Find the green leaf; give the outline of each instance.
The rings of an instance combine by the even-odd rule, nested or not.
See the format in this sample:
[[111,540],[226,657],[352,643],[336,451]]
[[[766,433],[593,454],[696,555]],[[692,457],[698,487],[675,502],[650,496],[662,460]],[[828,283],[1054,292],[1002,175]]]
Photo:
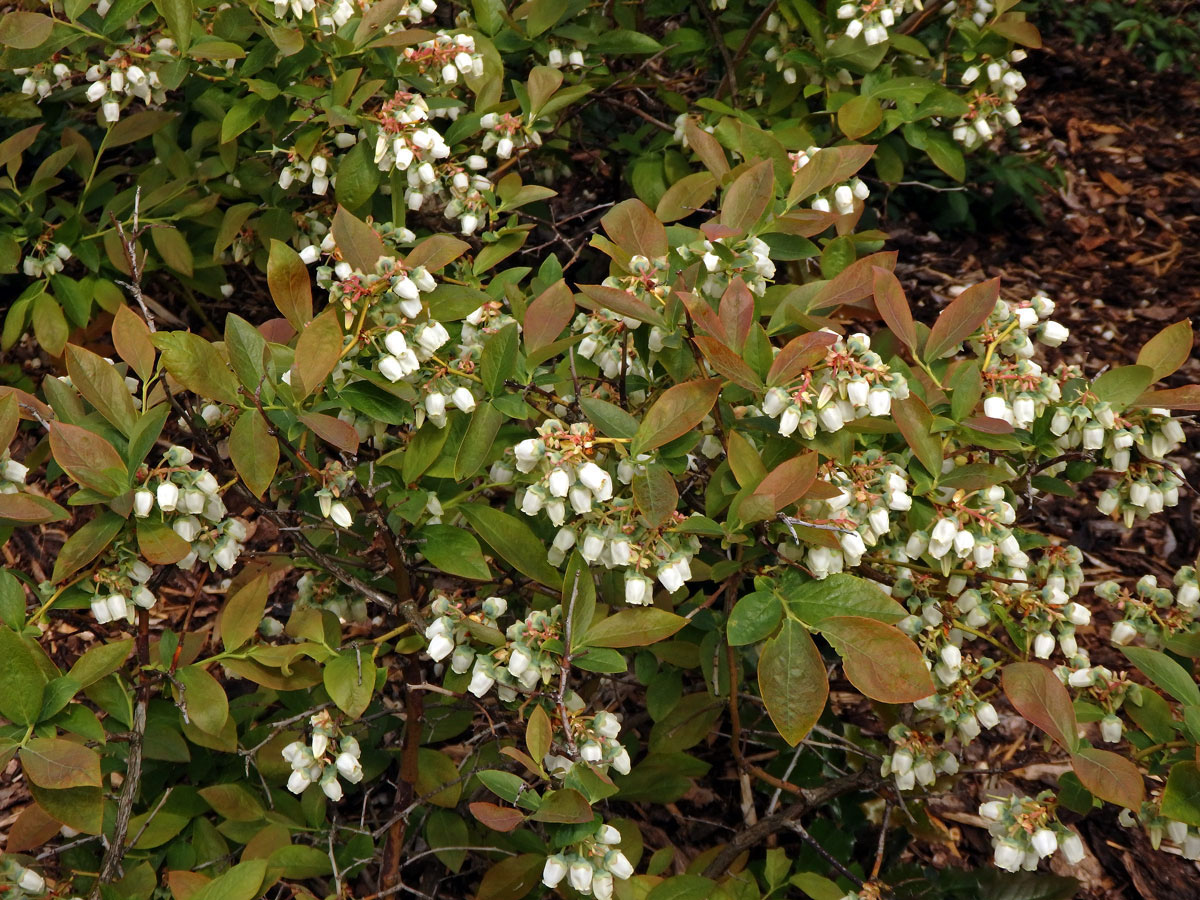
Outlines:
[[172,269],[190,278],[194,273],[194,255],[188,240],[177,228],[156,228],[151,230],[151,235],[155,248],[166,264]]
[[1165,818],[1181,822],[1193,826],[1200,827],[1200,769],[1194,761],[1177,762],[1171,769],[1162,796],[1160,813]]
[[106,509],[96,517],[76,530],[67,540],[59,551],[51,577],[52,582],[58,583],[64,580],[97,557],[109,545],[125,524],[124,518]]
[[489,401],[483,401],[473,412],[454,463],[454,475],[456,480],[463,482],[473,476],[482,466],[492,452],[495,438],[506,417]]
[[635,455],[657,448],[689,432],[699,424],[714,406],[723,384],[719,378],[695,380],[674,385],[662,393],[647,412],[632,442],[631,452]]
[[758,665],[758,679],[759,689],[769,715],[779,733],[790,745],[795,746],[810,732],[822,713],[828,694],[828,683],[820,654],[804,626],[789,617],[784,622],[779,634],[765,643]]
[[191,545],[180,537],[165,521],[146,518],[137,521],[138,548],[148,562],[157,565],[168,565],[173,564],[184,558],[191,550]]
[[581,408],[589,420],[605,435],[612,438],[627,440],[633,438],[638,429],[638,421],[631,415],[612,403],[592,397],[582,397],[579,401]]
[[459,509],[482,539],[506,562],[522,573],[544,585],[557,589],[562,587],[562,576],[546,561],[546,548],[526,523],[500,510],[477,504],[463,504]]
[[415,536],[416,540],[421,541],[420,550],[429,562],[440,570],[452,575],[479,580],[489,580],[492,574],[483,557],[479,543],[470,532],[449,525],[435,524],[423,527]]
[[[182,699],[186,705],[189,721],[201,731],[211,735],[221,734],[229,714],[227,697],[224,690],[212,675],[196,664],[180,668],[176,674],[176,679],[183,688]],[[180,688],[175,686],[177,704],[180,699]]]
[[463,787],[460,773],[454,762],[445,754],[432,749],[422,747],[418,752],[418,767],[417,790],[419,796],[436,806],[451,808],[455,807],[460,799]]
[[807,624],[819,629],[826,619],[837,616],[860,616],[891,624],[898,622],[909,614],[904,608],[875,584],[865,579],[840,572],[821,580],[812,580],[784,591],[783,598],[790,612]]
[[16,725],[27,726],[36,723],[42,707],[46,678],[32,650],[20,636],[6,627],[0,627],[0,683],[5,687],[0,692],[0,715]]
[[934,692],[935,686],[920,650],[913,641],[896,627],[870,618],[855,616],[834,616],[821,621],[820,631],[842,658],[846,678],[867,697],[885,703],[910,703],[928,696]]
[[1177,700],[1188,706],[1200,706],[1200,690],[1191,674],[1181,665],[1163,652],[1142,647],[1121,647],[1120,649],[1132,663],[1156,684]]
[[136,142],[152,135],[177,117],[177,113],[161,110],[144,110],[124,116],[109,130],[105,143],[105,150]]
[[492,865],[482,877],[476,896],[476,900],[520,900],[528,895],[539,882],[546,857],[544,853],[527,853],[504,859]]
[[1076,717],[1070,696],[1065,687],[1048,667],[1033,662],[1022,662],[1009,664],[1003,669],[1002,682],[1004,693],[1020,714],[1045,732],[1054,740],[1070,752],[1079,748]]
[[81,744],[58,738],[33,738],[26,743],[20,753],[21,762],[27,779],[43,788],[60,789],[76,787],[101,787],[100,757],[95,751]]
[[727,638],[730,645],[737,646],[752,644],[769,637],[778,626],[783,614],[782,606],[777,595],[769,591],[756,591],[739,599],[731,612],[726,628]]
[[61,308],[51,295],[43,293],[34,298],[31,317],[35,337],[40,345],[53,357],[61,356],[69,335],[69,328]]
[[153,334],[152,341],[160,350],[162,364],[183,387],[205,398],[233,406],[239,406],[237,380],[214,345],[198,335],[187,332],[160,332]]
[[704,207],[716,192],[718,181],[708,172],[699,172],[685,176],[671,185],[659,200],[655,212],[659,221],[666,223],[673,222],[691,215]]
[[511,323],[490,336],[484,345],[480,359],[480,375],[484,388],[493,396],[501,396],[505,391],[505,381],[515,376],[517,363],[518,336],[516,323]]
[[16,50],[27,50],[37,48],[49,39],[53,30],[54,20],[48,16],[35,12],[16,11],[7,13],[0,20],[0,44]]
[[941,471],[943,452],[942,440],[933,432],[933,414],[920,398],[913,393],[907,397],[893,400],[893,420],[901,432],[916,457],[928,472],[936,477]]
[[578,791],[568,788],[559,790],[549,791],[544,795],[540,808],[529,817],[536,821],[564,824],[591,822],[594,814],[585,797]]
[[663,466],[651,463],[633,477],[632,486],[635,503],[649,526],[653,528],[665,525],[672,517],[678,505],[679,496],[674,477]]
[[428,304],[431,317],[443,322],[457,321],[462,319],[492,299],[490,295],[472,286],[441,283],[433,291],[425,295],[424,299]]
[[1139,810],[1146,795],[1142,777],[1136,765],[1128,759],[1113,752],[1091,748],[1082,748],[1074,753],[1071,758],[1073,769],[1083,786],[1097,797],[1135,811]]
[[861,95],[851,99],[840,106],[837,112],[838,126],[845,135],[853,140],[863,137],[875,130],[883,121],[883,110],[879,101],[870,96]]
[[1148,341],[1139,352],[1136,365],[1152,368],[1152,381],[1158,381],[1172,374],[1180,368],[1190,357],[1194,341],[1193,331],[1190,321],[1185,319],[1164,328]]
[[29,790],[37,804],[50,816],[60,822],[76,830],[86,834],[100,834],[102,829],[104,802],[102,790],[98,787],[80,787],[60,789],[46,789],[29,782]]
[[187,900],[253,900],[258,894],[267,870],[268,860],[257,859],[239,863],[206,884],[190,896]]
[[155,0],[154,4],[164,19],[181,53],[186,54],[191,42],[190,28],[194,17],[194,9],[192,0]]
[[360,141],[339,159],[336,176],[336,198],[339,204],[347,209],[357,209],[367,203],[375,194],[378,188],[380,179],[380,170],[373,162],[368,141]]
[[264,809],[262,805],[254,795],[242,785],[235,783],[217,784],[199,789],[198,793],[217,813],[228,820],[242,822],[259,820],[263,817]]
[[133,645],[132,637],[93,646],[77,659],[68,673],[82,687],[86,687],[117,670],[128,657]]
[[651,607],[624,609],[591,625],[582,641],[585,646],[620,648],[650,645],[669,638],[689,623],[687,619],[670,612]]
[[323,679],[325,687],[334,703],[351,718],[359,718],[369,705],[375,685],[375,670],[371,654],[366,651],[350,649],[341,652],[325,664]]
[[265,574],[257,577],[240,587],[238,591],[227,599],[219,617],[219,627],[222,643],[226,651],[233,651],[247,643],[255,634],[263,617],[269,593],[269,580]]
[[1114,367],[1098,377],[1091,385],[1091,390],[1098,399],[1109,402],[1119,409],[1123,409],[1136,401],[1155,379],[1154,370],[1144,365]]
[[230,459],[246,486],[254,496],[261,498],[273,480],[280,456],[279,444],[275,437],[270,434],[268,426],[257,409],[248,409],[240,415],[231,432],[229,440]]

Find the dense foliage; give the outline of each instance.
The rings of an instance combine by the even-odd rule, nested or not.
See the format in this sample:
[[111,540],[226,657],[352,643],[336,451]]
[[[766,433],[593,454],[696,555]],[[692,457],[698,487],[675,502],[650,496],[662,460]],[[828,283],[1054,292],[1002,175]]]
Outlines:
[[[1194,388],[1154,389],[1191,354],[1190,325],[1169,325],[1128,365],[1092,374],[1053,355],[1068,336],[1048,296],[1005,297],[997,280],[964,288],[929,324],[915,320],[880,231],[862,226],[872,192],[928,164],[961,181],[970,152],[1002,153],[1023,81],[1015,66],[1040,39],[1014,2],[752,2],[619,4],[304,0],[215,5],[188,0],[11,3],[1,15],[0,290],[9,291],[0,415],[0,533],[29,562],[0,572],[0,757],[17,760],[31,799],[10,831],[0,870],[10,897],[217,898],[361,896],[704,898],[946,896],[1005,888],[1025,897],[1070,896],[1074,883],[1047,875],[925,871],[903,859],[908,839],[930,834],[924,800],[989,771],[962,769],[983,730],[1033,722],[1064,769],[1057,792],[994,797],[978,809],[1000,869],[1033,871],[1055,851],[1074,863],[1086,853],[1071,818],[1106,807],[1188,857],[1199,856],[1196,572],[1084,588],[1079,549],[1039,534],[1034,497],[1098,491],[1097,512],[1131,523],[1177,503],[1183,481],[1168,457],[1185,439],[1173,410],[1197,409]],[[740,807],[702,847],[678,845],[661,823],[683,797],[707,790]],[[1122,650],[1094,662],[1076,635],[1094,630]],[[620,175],[618,200],[594,191]],[[764,849],[783,830],[802,843]]]

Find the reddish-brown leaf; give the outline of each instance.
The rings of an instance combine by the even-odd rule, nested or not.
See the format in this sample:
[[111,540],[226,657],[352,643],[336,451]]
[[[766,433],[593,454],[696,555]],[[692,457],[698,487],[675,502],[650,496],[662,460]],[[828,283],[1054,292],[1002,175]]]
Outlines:
[[292,372],[291,387],[298,397],[306,397],[325,381],[340,357],[343,346],[343,339],[337,308],[331,307],[307,324],[298,338]]
[[721,298],[718,310],[718,314],[723,326],[729,347],[737,353],[741,353],[755,318],[755,303],[754,296],[740,276],[734,276]]
[[552,343],[569,323],[574,314],[575,306],[573,296],[564,279],[559,279],[540,294],[526,309],[523,324],[524,344],[529,352]]
[[1187,385],[1182,387],[1169,389],[1147,391],[1140,395],[1133,405],[1137,407],[1159,407],[1179,410],[1192,411],[1200,410],[1200,385]]
[[640,255],[650,258],[665,256],[670,251],[665,228],[649,207],[639,199],[631,198],[619,203],[607,212],[601,220],[602,227],[611,240],[619,247],[631,255]]
[[818,459],[816,452],[809,452],[785,460],[768,474],[754,490],[754,494],[773,497],[776,511],[782,510],[798,501],[811,487],[816,477]]
[[50,447],[55,460],[72,479],[109,497],[116,497],[125,491],[128,485],[128,479],[124,462],[117,450],[104,438],[82,427],[60,422],[50,422]]
[[717,139],[701,128],[690,116],[685,123],[685,135],[691,148],[697,155],[708,170],[720,181],[730,170],[725,152]]
[[890,271],[894,270],[898,254],[894,250],[869,255],[850,264],[835,277],[824,285],[811,301],[808,308],[809,312],[855,303],[871,296],[874,290],[874,268],[878,267]]
[[355,268],[365,273],[373,272],[376,261],[383,255],[385,250],[382,240],[372,227],[352,214],[339,205],[334,216],[331,229],[334,239],[343,258]]
[[298,253],[285,243],[276,239],[271,239],[267,270],[269,290],[276,307],[298,332],[313,316],[312,291],[308,269]]
[[1132,810],[1138,810],[1145,798],[1145,788],[1142,776],[1136,765],[1127,758],[1106,750],[1091,748],[1082,748],[1072,755],[1071,760],[1074,771],[1082,785],[1096,797]]
[[824,331],[813,331],[795,338],[782,348],[773,361],[768,373],[767,380],[768,385],[785,385],[795,379],[803,370],[816,364],[825,358],[829,349],[838,339],[838,335]]
[[[660,313],[652,309],[627,291],[602,285],[579,285],[579,290],[597,306],[608,309],[621,315],[654,325],[664,326],[665,324]],[[590,304],[581,304],[593,308]]]
[[821,620],[820,630],[843,659],[843,666],[847,679],[867,697],[885,703],[909,703],[926,697],[934,692],[935,687],[920,650],[913,641],[895,626],[874,619],[858,616],[836,616]]
[[999,296],[999,278],[993,279],[971,286],[951,302],[939,315],[932,328],[923,353],[925,360],[932,362],[941,358],[960,344],[983,324],[991,313]]
[[458,238],[444,234],[437,234],[423,240],[412,249],[405,259],[405,265],[411,269],[422,265],[433,274],[438,271],[459,258],[470,249],[470,244]]
[[933,414],[920,398],[913,394],[906,398],[893,400],[894,420],[914,454],[927,471],[936,476],[941,472],[943,453],[942,441],[932,432]]
[[127,306],[121,305],[116,313],[112,328],[112,337],[117,353],[138,375],[144,381],[150,378],[154,369],[155,349],[150,339],[150,333],[146,322]]
[[359,437],[353,426],[339,419],[327,415],[316,413],[304,413],[299,416],[300,421],[307,426],[322,439],[337,448],[349,454],[357,453],[359,445]]
[[469,803],[469,808],[473,816],[480,822],[492,830],[508,833],[521,824],[525,819],[525,813],[518,809],[510,807],[503,807],[487,802],[478,801]]
[[705,336],[697,336],[694,340],[708,362],[720,375],[733,382],[750,390],[760,390],[762,386],[757,376],[747,363],[735,352],[716,339]]
[[862,145],[856,144],[822,149],[812,157],[808,163],[798,171],[788,192],[788,204],[792,205],[799,201],[818,193],[834,184],[847,180],[870,160],[876,148],[874,145]]
[[712,309],[707,300],[696,294],[685,291],[676,291],[677,295],[682,301],[689,314],[700,330],[712,336],[722,343],[728,343],[729,339],[719,315]]
[[917,336],[910,306],[899,281],[891,271],[878,267],[873,267],[873,290],[876,306],[884,321],[896,337],[915,353],[917,346]]
[[722,385],[721,379],[712,378],[691,381],[675,385],[663,392],[647,412],[632,442],[631,451],[636,454],[652,450],[685,434],[699,424],[715,404]]
[[764,160],[749,167],[730,186],[722,199],[720,219],[721,224],[739,231],[745,231],[758,222],[774,197],[774,171],[772,161]]
[[1020,714],[1042,730],[1063,747],[1073,751],[1079,744],[1076,718],[1071,699],[1067,689],[1048,667],[1032,662],[1020,662],[1007,665],[1002,672],[1002,687],[1009,700]]

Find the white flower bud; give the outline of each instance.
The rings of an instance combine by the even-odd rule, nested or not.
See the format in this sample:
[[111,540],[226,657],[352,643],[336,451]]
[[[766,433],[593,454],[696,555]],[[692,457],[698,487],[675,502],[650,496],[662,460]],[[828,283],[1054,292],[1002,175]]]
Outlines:
[[1032,835],[1030,842],[1033,849],[1039,856],[1044,858],[1055,852],[1058,847],[1058,842],[1057,837],[1053,831],[1047,828],[1041,828]]

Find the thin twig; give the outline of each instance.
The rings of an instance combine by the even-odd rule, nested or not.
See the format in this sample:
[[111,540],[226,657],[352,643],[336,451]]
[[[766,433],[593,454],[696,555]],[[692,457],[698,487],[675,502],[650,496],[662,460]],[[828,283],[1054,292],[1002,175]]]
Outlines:
[[561,660],[559,685],[556,695],[556,703],[569,753],[572,759],[578,759],[578,750],[570,727],[565,697],[570,674],[572,629],[572,617],[578,593],[579,580],[581,573],[577,569],[567,609],[565,613],[564,636],[563,640],[564,648]]

